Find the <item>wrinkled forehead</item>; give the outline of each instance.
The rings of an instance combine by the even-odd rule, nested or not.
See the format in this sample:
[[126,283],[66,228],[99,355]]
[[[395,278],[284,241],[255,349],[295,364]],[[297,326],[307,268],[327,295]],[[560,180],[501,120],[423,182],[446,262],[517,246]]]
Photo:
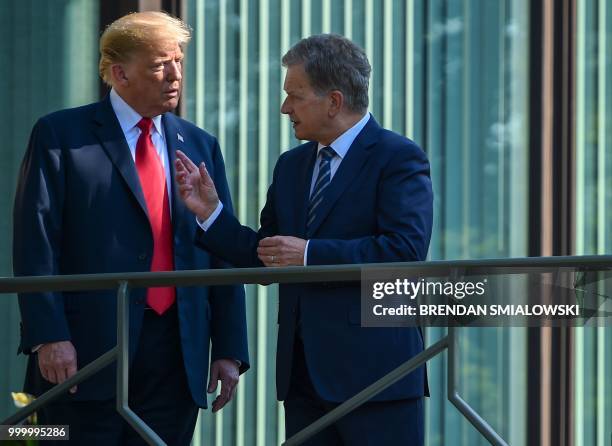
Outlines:
[[183,58],[183,49],[177,41],[169,40],[158,40],[149,42],[136,50],[132,58],[136,58],[157,59],[161,58],[165,59],[170,58]]

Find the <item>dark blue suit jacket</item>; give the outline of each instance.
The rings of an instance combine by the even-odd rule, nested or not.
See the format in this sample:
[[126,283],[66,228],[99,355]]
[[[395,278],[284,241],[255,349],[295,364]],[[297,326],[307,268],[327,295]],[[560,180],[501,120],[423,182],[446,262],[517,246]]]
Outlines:
[[[104,101],[73,109],[58,111],[42,118],[35,125],[21,169],[14,207],[14,272],[16,276],[150,271],[153,242],[144,199],[133,160],[108,96]],[[248,368],[244,290],[239,286],[177,288],[177,302],[185,369],[194,401],[201,407],[206,407],[206,385],[210,345],[212,340],[211,359],[234,358],[242,361],[242,372]],[[77,350],[78,368],[82,367],[116,345],[116,290],[105,291],[21,294],[19,298],[22,320],[21,351],[27,353],[38,344],[70,339]],[[171,165],[179,148],[197,163],[205,162],[230,213],[232,207],[221,153],[216,138],[169,112],[162,117]],[[172,204],[175,268],[179,270],[217,268],[226,266],[217,258],[194,246],[195,218],[184,206],[173,181]],[[78,393],[67,398],[78,400],[110,399],[115,394],[115,373],[112,365],[79,386]],[[140,334],[145,301],[145,289],[132,289],[130,297],[130,347],[133,354]],[[34,354],[30,356],[25,390],[38,395],[50,386],[39,373]]]
[[[315,232],[309,243],[308,265],[345,264],[425,260],[431,234],[433,194],[429,174],[429,166],[425,153],[410,140],[380,127],[372,117],[354,142],[326,190],[326,196],[314,223]],[[328,401],[344,401],[424,349],[422,337],[418,328],[360,328],[360,284],[325,283],[321,284],[288,284],[280,286],[279,327],[277,354],[277,393],[280,401],[286,397],[289,385],[297,312],[301,315],[303,341],[307,365],[314,386],[319,396]],[[317,144],[309,142],[282,154],[276,165],[264,208],[261,213],[261,229],[257,232],[241,225],[225,208],[207,232],[198,231],[198,241],[200,245],[239,267],[262,266],[257,257],[256,248],[261,238],[276,235],[285,235],[306,238],[306,214]],[[418,397],[426,393],[425,369],[421,367],[374,398],[380,401]]]

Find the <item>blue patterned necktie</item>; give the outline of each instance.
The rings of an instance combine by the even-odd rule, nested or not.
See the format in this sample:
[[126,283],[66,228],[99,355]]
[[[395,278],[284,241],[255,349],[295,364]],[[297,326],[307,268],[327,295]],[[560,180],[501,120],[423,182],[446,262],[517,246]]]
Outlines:
[[312,235],[310,227],[315,220],[317,211],[322,203],[324,198],[324,192],[331,180],[331,160],[337,154],[332,147],[327,146],[322,148],[319,152],[321,156],[318,174],[310,199],[308,207],[307,226],[306,225],[308,238]]

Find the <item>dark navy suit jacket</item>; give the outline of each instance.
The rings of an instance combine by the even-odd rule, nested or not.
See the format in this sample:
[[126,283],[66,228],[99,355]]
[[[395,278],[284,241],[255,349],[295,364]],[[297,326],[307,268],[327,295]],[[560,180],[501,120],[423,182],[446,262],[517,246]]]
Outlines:
[[[20,173],[14,208],[14,272],[16,276],[150,271],[153,242],[143,194],[133,159],[108,97],[101,102],[53,113],[40,119],[34,127]],[[199,406],[206,407],[206,385],[210,346],[212,341],[211,359],[232,358],[242,361],[241,372],[248,368],[244,290],[239,286],[177,288],[177,300],[184,364],[193,398]],[[35,345],[70,339],[76,348],[78,367],[82,367],[116,345],[116,290],[103,291],[21,294],[19,298],[22,321],[21,351],[28,354]],[[221,153],[216,139],[202,130],[170,113],[165,113],[162,118],[171,165],[179,148],[197,163],[205,162],[230,213],[232,207]],[[184,206],[173,180],[172,195],[172,223],[174,235],[174,258],[176,270],[221,268],[227,266],[217,258],[194,246],[195,218]],[[94,400],[112,398],[115,391],[115,367],[111,366],[79,385],[78,393],[66,397],[76,400]],[[145,289],[132,289],[130,296],[130,349],[133,354],[140,335],[145,301]],[[37,395],[50,387],[40,375],[35,355],[30,355],[25,390]]]
[[[309,265],[418,261],[425,259],[431,235],[433,194],[429,174],[429,166],[425,153],[410,140],[380,127],[372,116],[350,148],[325,192],[326,196],[317,213],[307,259]],[[360,328],[360,284],[325,283],[320,284],[286,284],[280,286],[279,325],[277,352],[277,394],[280,401],[286,398],[289,387],[294,340],[298,311],[301,317],[304,352],[310,376],[318,395],[327,401],[344,401],[424,349],[422,337],[418,328]],[[256,250],[259,240],[264,237],[283,235],[306,238],[306,215],[317,143],[309,142],[282,154],[276,165],[260,220],[261,227],[257,233],[241,224],[225,208],[207,231],[198,230],[198,244],[238,267],[261,266]],[[379,401],[417,397],[426,394],[425,368],[421,367],[374,398]]]

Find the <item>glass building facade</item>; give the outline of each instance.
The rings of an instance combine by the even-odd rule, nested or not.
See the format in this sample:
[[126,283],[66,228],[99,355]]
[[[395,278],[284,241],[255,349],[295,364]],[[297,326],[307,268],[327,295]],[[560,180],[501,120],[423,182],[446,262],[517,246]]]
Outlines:
[[[534,253],[532,239],[546,237],[547,226],[533,230],[534,199],[548,200],[548,191],[532,180],[534,137],[544,131],[532,105],[540,93],[534,86],[534,64],[547,64],[532,56],[538,45],[546,45],[535,32],[534,2],[545,8],[549,1],[509,0],[188,0],[156,3],[180,14],[195,30],[187,53],[182,115],[219,138],[238,218],[255,228],[278,155],[297,144],[288,119],[280,114],[284,70],[279,63],[283,53],[301,37],[324,32],[342,33],[365,48],[373,68],[370,89],[370,111],[381,124],[416,141],[429,154],[435,196],[434,229],[429,252],[430,260],[521,257],[551,253]],[[97,40],[110,6],[91,0],[28,1],[0,3],[0,52],[8,62],[0,68],[4,106],[0,119],[4,143],[0,147],[0,181],[4,192],[0,197],[0,275],[11,275],[11,210],[17,172],[35,118],[48,112],[97,100],[100,95],[97,71]],[[612,144],[612,71],[606,65],[612,42],[612,7],[604,0],[565,0],[575,19],[574,56],[569,71],[576,83],[570,97],[575,105],[572,175],[555,180],[573,191],[571,254],[610,254],[612,246],[612,156],[607,153]],[[525,328],[469,328],[460,331],[459,392],[511,445],[533,444],[529,426],[534,397],[530,383],[539,372],[531,360],[534,336]],[[250,286],[246,287],[252,369],[242,378],[236,400],[219,414],[202,413],[193,444],[236,445],[278,445],[284,438],[282,405],[275,400],[274,367],[276,340],[277,286]],[[612,390],[607,379],[612,373],[612,329],[606,326],[572,329],[571,398],[571,435],[564,444],[605,446],[612,435]],[[431,396],[426,405],[426,445],[488,444],[446,399],[446,354],[428,362]],[[9,391],[21,388],[24,360],[16,355],[19,316],[15,298],[0,298],[0,417],[12,411]],[[445,334],[445,329],[431,328],[425,332],[428,345]],[[121,1],[126,12],[157,2]]]
[[[0,112],[0,132],[2,138],[0,152],[0,276],[12,276],[11,254],[12,250],[12,210],[18,172],[31,130],[37,119],[43,115],[62,108],[77,106],[97,100],[98,96],[97,66],[98,60],[97,48],[99,4],[90,0],[61,0],[50,2],[35,0],[26,0],[17,2],[9,1],[0,2],[0,56],[5,62],[0,65],[0,96],[3,106]],[[25,358],[16,354],[19,343],[19,314],[16,296],[0,295],[0,415],[1,419],[15,411],[10,392],[21,390],[25,369]]]
[[[612,161],[612,69],[608,66],[612,49],[612,6],[609,2],[584,0],[577,3],[576,68],[576,255],[612,253]],[[612,440],[612,384],[609,378],[612,374],[612,327],[587,327],[575,329],[575,381],[576,445],[603,445]]]

